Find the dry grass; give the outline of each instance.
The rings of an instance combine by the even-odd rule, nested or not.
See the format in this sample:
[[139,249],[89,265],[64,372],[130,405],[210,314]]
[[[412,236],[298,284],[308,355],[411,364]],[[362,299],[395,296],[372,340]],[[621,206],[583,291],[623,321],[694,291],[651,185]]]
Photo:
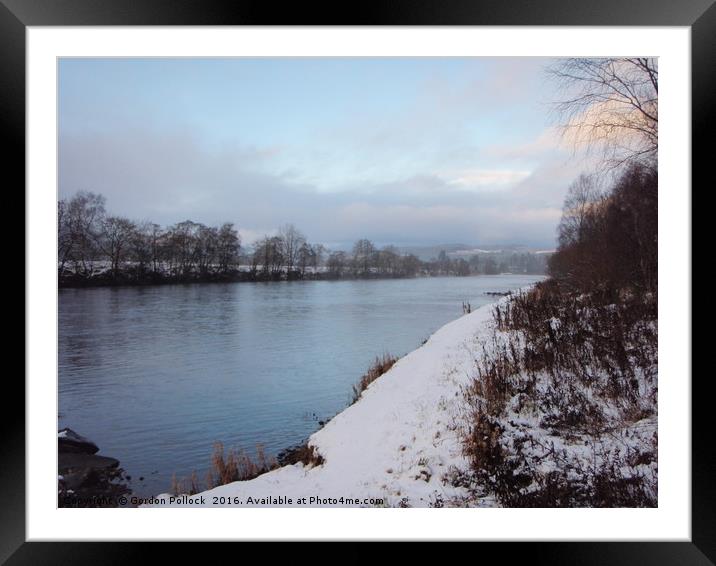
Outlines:
[[356,385],[353,386],[353,396],[351,404],[357,402],[360,398],[363,392],[367,389],[369,385],[392,368],[392,367],[399,359],[385,352],[382,356],[378,356],[365,374],[361,378]]
[[623,294],[615,304],[612,297],[567,293],[551,280],[494,308],[495,331],[489,344],[484,344],[473,382],[466,391],[469,413],[463,441],[475,484],[495,496],[504,506],[656,506],[656,432],[638,423],[655,421],[657,392],[657,330],[655,297]]
[[[267,457],[262,445],[258,444],[256,448],[256,455],[254,459],[243,450],[237,451],[231,449],[225,453],[223,443],[215,442],[211,462],[211,467],[207,472],[205,480],[205,490],[237,481],[244,481],[249,480],[278,467],[277,459]],[[176,476],[172,476],[171,493],[176,494],[194,494],[203,490],[195,472],[190,477],[177,480]]]
[[222,485],[236,481],[243,481],[252,479],[277,467],[277,461],[272,458],[267,458],[262,445],[258,444],[256,448],[256,456],[254,460],[243,450],[237,452],[231,448],[224,456],[224,448],[222,442],[216,442],[214,446],[214,452],[212,456],[212,467],[210,471],[212,478],[212,482],[214,486]]

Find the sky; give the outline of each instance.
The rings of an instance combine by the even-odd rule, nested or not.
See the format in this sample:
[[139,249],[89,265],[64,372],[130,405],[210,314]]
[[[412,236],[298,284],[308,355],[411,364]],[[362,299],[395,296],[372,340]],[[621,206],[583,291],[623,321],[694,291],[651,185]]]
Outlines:
[[197,59],[61,59],[59,63],[59,196],[65,199],[81,189],[105,195],[109,213],[166,225],[189,219],[211,225],[233,221],[245,245],[289,222],[298,227],[310,241],[341,248],[364,236],[381,245],[429,245],[445,243],[480,245],[518,244],[552,248],[566,190],[583,168],[571,150],[561,143],[549,110],[559,96],[545,71],[549,59],[503,58],[247,58]]

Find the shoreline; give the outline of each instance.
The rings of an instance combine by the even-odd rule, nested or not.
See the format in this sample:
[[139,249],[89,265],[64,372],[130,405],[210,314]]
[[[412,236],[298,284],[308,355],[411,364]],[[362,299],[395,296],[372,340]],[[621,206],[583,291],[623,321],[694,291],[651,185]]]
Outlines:
[[546,277],[545,273],[475,273],[465,274],[445,273],[406,275],[379,275],[354,277],[350,276],[332,276],[321,273],[292,277],[273,277],[253,276],[248,272],[239,272],[235,274],[188,277],[160,276],[140,280],[128,278],[108,278],[104,277],[90,278],[77,276],[69,278],[58,276],[58,289],[128,288],[145,287],[159,287],[171,285],[214,284],[249,283],[282,283],[326,281],[330,282],[351,281],[374,281],[449,278],[494,277],[514,275],[523,276]]
[[[493,307],[507,297],[502,297],[444,325],[431,335],[426,342],[401,358],[363,392],[358,401],[337,414],[308,438],[307,445],[314,448],[325,460],[319,465],[292,464],[279,467],[250,480],[233,482],[193,494],[191,502],[168,493],[153,496],[147,506],[275,506],[284,507],[321,506],[410,506],[419,507],[442,506],[443,502],[468,497],[467,489],[451,485],[449,476],[466,467],[458,431],[464,401],[461,390],[470,380],[480,341],[491,328]],[[494,501],[486,500],[479,505],[494,505]]]

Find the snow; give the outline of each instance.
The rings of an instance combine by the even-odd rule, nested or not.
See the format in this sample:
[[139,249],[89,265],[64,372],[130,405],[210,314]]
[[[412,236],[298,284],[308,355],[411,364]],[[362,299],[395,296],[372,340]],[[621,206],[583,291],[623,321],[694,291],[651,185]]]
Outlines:
[[[482,307],[442,327],[423,345],[399,360],[391,369],[371,384],[358,402],[347,408],[310,437],[309,442],[325,458],[321,466],[290,465],[279,468],[248,481],[241,481],[217,487],[194,496],[192,503],[164,494],[152,499],[160,506],[213,506],[215,496],[219,505],[322,506],[346,506],[341,497],[354,499],[353,506],[375,506],[378,499],[386,506],[431,506],[456,497],[465,496],[464,488],[452,486],[444,477],[450,472],[466,466],[455,424],[465,401],[460,389],[468,383],[474,369],[475,339],[491,329],[493,303]],[[321,498],[317,503],[310,504],[311,498]]]

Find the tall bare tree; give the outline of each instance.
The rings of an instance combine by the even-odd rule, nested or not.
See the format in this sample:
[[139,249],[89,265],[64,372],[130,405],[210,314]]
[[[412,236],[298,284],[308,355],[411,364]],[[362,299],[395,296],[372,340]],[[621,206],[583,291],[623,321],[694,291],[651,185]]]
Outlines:
[[311,245],[304,241],[299,248],[298,253],[297,266],[301,274],[301,277],[305,276],[306,270],[311,265],[315,262],[315,250]]
[[130,239],[130,253],[131,257],[136,263],[136,270],[138,275],[142,275],[146,272],[147,266],[151,264],[153,259],[153,237],[154,225],[148,221],[142,221],[136,224]]
[[279,230],[279,235],[282,245],[282,254],[286,265],[285,266],[288,272],[292,272],[298,263],[300,249],[306,241],[305,236],[292,224],[285,224]]
[[582,235],[590,216],[590,211],[597,206],[603,195],[599,183],[599,176],[582,174],[569,187],[563,206],[563,211],[558,230],[558,238],[560,246],[566,246],[578,241]]
[[283,239],[279,236],[272,237],[266,236],[254,244],[254,260],[256,267],[261,266],[261,272],[264,277],[269,277],[273,279],[277,279],[281,277],[284,265],[287,263],[283,253],[284,245]]
[[195,251],[196,262],[199,270],[202,275],[206,275],[211,269],[217,257],[218,243],[218,228],[207,226],[201,224],[198,230]]
[[102,229],[101,236],[98,240],[99,246],[102,252],[106,255],[110,262],[112,274],[115,276],[118,274],[120,265],[125,259],[130,249],[131,242],[135,234],[135,224],[126,218],[115,216],[107,216],[102,223]]
[[241,243],[239,235],[233,223],[227,222],[222,225],[218,231],[218,246],[217,251],[219,268],[222,273],[226,273],[231,266],[235,265],[238,261],[238,257]]
[[658,69],[657,58],[577,58],[561,59],[547,70],[556,79],[565,98],[555,104],[555,111],[566,139],[574,145],[601,152],[604,164],[609,168],[617,168],[625,164],[637,162],[656,169],[658,141]]
[[375,245],[369,240],[364,238],[357,241],[353,247],[353,267],[356,274],[365,276],[370,273],[370,269],[374,264],[376,253]]
[[101,226],[105,213],[105,197],[91,192],[79,191],[68,201],[59,201],[58,206],[58,260],[61,271],[68,262],[73,264],[75,272],[89,273],[92,269],[93,260],[97,254],[97,241],[101,232]]
[[329,254],[326,264],[328,271],[331,276],[340,278],[343,274],[346,266],[347,260],[346,253],[343,251],[336,251]]
[[311,257],[311,268],[313,266],[314,272],[318,270],[318,267],[322,265],[324,258],[328,251],[324,245],[320,244],[313,244],[312,247],[313,253]]

